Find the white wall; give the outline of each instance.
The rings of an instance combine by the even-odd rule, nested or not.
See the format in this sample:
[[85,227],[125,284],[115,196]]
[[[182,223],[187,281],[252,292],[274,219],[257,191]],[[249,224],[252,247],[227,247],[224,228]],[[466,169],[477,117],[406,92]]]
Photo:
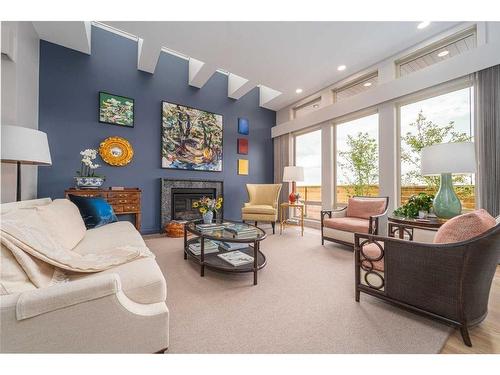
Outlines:
[[[2,53],[1,60],[1,124],[21,126],[37,129],[38,125],[39,45],[39,38],[31,22],[1,22],[1,28],[2,36],[12,35],[13,47],[14,54],[10,57]],[[16,187],[16,166],[13,164],[1,163],[1,202],[15,201]],[[31,199],[36,198],[37,190],[37,166],[22,165],[22,199]],[[3,36],[2,41],[6,40]]]

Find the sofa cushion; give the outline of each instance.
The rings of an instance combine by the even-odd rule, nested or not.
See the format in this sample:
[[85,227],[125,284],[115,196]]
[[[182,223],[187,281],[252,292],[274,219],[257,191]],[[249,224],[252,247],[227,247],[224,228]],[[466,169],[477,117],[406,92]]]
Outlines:
[[[384,272],[384,259],[376,260],[383,254],[380,248],[377,244],[373,243],[366,243],[362,248],[362,255],[361,253],[362,258],[369,258],[371,261],[374,270]],[[369,268],[371,264],[365,260],[364,264]],[[381,243],[382,248],[383,250],[383,243]]]
[[480,209],[461,215],[457,216],[449,220],[439,228],[434,239],[434,243],[452,243],[464,241],[476,237],[490,229],[496,225],[496,220],[485,209]]
[[81,242],[72,250],[81,255],[94,254],[113,248],[134,249],[138,249],[152,256],[140,234],[130,222],[126,221],[120,221],[118,222],[112,223],[96,228],[87,230],[85,235]]
[[118,220],[110,204],[105,199],[98,197],[87,197],[68,194],[69,199],[77,206],[84,221],[87,229],[95,228],[114,222],[118,221]]
[[349,198],[348,203],[347,209],[346,216],[351,217],[355,217],[364,219],[368,219],[372,216],[378,215],[383,213],[386,207],[386,198],[367,198],[355,197],[353,198]]
[[353,232],[364,233],[368,233],[369,229],[369,220],[353,217],[342,217],[340,218],[325,218],[323,223],[325,227],[344,231]]
[[45,228],[53,238],[57,239],[65,249],[73,249],[83,238],[86,232],[86,228],[77,206],[67,199],[56,199],[49,204],[37,207],[36,209],[44,224]]
[[269,205],[250,205],[242,208],[242,213],[245,214],[257,214],[274,215],[277,211],[278,210]]

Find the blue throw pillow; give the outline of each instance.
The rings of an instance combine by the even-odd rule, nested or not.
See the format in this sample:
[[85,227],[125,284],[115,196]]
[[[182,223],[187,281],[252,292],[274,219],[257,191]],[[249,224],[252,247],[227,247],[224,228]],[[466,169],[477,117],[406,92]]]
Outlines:
[[69,199],[77,206],[79,210],[87,229],[96,228],[113,222],[117,222],[118,220],[110,204],[102,198],[98,197],[86,197],[68,194]]

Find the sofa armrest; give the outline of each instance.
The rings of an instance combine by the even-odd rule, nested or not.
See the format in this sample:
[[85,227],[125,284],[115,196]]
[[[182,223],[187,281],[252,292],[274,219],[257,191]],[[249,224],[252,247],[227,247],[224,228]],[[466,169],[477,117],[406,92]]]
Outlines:
[[89,301],[118,293],[121,289],[119,276],[115,274],[100,274],[92,277],[56,285],[51,287],[38,289],[21,293],[16,305],[16,314],[17,320],[21,320]]

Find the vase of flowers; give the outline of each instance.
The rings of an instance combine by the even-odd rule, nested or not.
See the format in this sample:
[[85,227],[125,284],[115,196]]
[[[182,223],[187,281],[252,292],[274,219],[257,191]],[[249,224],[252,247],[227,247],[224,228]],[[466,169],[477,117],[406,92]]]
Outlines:
[[81,167],[79,171],[76,171],[75,181],[78,188],[93,188],[95,189],[101,187],[106,177],[95,174],[95,170],[101,165],[93,162],[97,156],[97,150],[93,149],[87,149],[80,152],[81,157],[82,155],[81,163]]
[[206,197],[202,197],[202,198],[194,202],[193,203],[193,208],[197,208],[202,215],[203,221],[206,224],[212,223],[214,212],[218,212],[222,207],[223,197],[214,198],[214,199]]

